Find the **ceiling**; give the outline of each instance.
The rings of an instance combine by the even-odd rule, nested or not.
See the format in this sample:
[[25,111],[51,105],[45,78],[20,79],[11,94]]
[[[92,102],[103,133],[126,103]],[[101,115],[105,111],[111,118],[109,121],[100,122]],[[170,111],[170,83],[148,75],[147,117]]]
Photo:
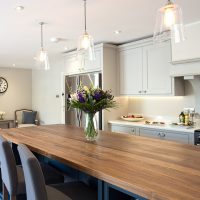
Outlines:
[[[47,23],[44,28],[45,46],[46,50],[48,50],[50,57],[60,54],[65,51],[65,47],[72,49],[76,47],[77,39],[83,32],[83,4],[82,0],[9,0],[0,0],[1,4],[0,11],[0,67],[12,67],[15,63],[15,67],[24,68],[34,68],[34,60],[33,58],[39,49],[40,41],[40,28],[38,24],[42,20]],[[150,35],[153,33],[156,14],[157,9],[165,4],[167,0],[93,0],[87,0],[88,20],[88,32],[94,37],[95,43],[106,42],[119,44],[132,40]],[[182,6],[183,12],[184,22],[189,23],[200,20],[200,14],[199,10],[200,4],[200,0],[177,0],[176,3]],[[57,43],[53,43],[49,40],[53,37],[63,38],[63,40]],[[20,5],[26,8],[20,12],[15,10],[15,7]],[[114,30],[120,30],[123,32],[118,35],[114,34]]]

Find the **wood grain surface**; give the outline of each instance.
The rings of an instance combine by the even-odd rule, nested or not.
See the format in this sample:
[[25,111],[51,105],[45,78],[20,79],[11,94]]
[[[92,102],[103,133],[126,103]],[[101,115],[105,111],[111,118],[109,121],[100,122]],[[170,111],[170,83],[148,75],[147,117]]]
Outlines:
[[180,144],[173,142],[154,139],[131,135],[105,132],[100,132],[97,141],[92,143],[86,141],[83,133],[83,129],[70,126],[60,125],[49,125],[45,126],[33,127],[17,129],[0,130],[0,134],[10,141],[17,144],[22,143],[28,145],[31,150],[41,154],[58,160],[90,175],[148,199],[161,200],[200,200],[200,148],[196,146]]

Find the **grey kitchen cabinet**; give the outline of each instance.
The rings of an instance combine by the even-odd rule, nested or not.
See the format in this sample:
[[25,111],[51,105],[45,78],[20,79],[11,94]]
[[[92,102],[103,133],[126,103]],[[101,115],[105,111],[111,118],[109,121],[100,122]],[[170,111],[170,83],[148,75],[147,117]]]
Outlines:
[[132,48],[134,49],[130,49],[122,51],[121,51],[119,55],[120,73],[120,94],[123,95],[130,95],[134,94],[138,95],[141,94],[142,90],[142,76],[143,78],[142,71],[142,48]]
[[117,125],[112,125],[111,128],[111,132],[124,133],[135,135],[137,134],[136,131],[136,127],[125,126]]
[[163,129],[159,129],[159,126],[158,129],[145,127],[135,126],[126,125],[116,124],[111,124],[111,132],[121,133],[125,134],[124,133],[141,136],[146,137],[155,138],[164,140],[173,141],[185,144],[194,144],[194,134],[190,133],[191,132],[178,131]]
[[155,46],[152,41],[152,38],[126,44],[119,46],[118,52],[120,75],[120,95],[140,96],[143,95],[156,95],[179,96],[184,96],[184,91],[183,82],[182,78],[174,78],[170,76],[171,58],[171,46],[169,42]]
[[139,135],[142,136],[156,138],[166,140],[174,141],[186,144],[188,144],[192,143],[191,136],[191,134],[186,132],[171,131],[165,130],[155,129],[143,128],[139,128]]

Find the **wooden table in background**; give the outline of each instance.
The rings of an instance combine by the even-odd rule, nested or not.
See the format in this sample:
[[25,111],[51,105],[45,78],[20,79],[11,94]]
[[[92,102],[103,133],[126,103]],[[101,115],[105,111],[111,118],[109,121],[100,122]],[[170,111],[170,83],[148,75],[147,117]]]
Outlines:
[[58,160],[66,164],[108,183],[109,183],[132,193],[136,194],[148,199],[171,200],[200,200],[200,148],[193,146],[175,143],[175,142],[164,141],[137,136],[105,132],[101,132],[97,141],[93,143],[85,141],[82,129],[63,125],[48,125],[46,126],[31,127],[29,128],[0,130],[0,134],[13,143],[23,143],[27,145],[34,151],[38,153]]
[[0,128],[11,128],[14,124],[14,120],[0,120]]

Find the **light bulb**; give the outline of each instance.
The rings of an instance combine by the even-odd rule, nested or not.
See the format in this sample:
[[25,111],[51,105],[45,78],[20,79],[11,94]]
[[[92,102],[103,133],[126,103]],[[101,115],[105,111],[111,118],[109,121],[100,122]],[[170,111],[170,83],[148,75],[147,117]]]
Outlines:
[[88,34],[86,33],[85,33],[82,38],[81,45],[82,48],[84,49],[88,49],[90,45],[90,39]]
[[175,24],[176,20],[175,15],[173,8],[174,7],[169,6],[171,7],[167,7],[164,12],[164,22],[165,26],[170,28],[171,27]]
[[44,62],[46,58],[46,52],[42,50],[40,51],[39,60],[42,62]]

